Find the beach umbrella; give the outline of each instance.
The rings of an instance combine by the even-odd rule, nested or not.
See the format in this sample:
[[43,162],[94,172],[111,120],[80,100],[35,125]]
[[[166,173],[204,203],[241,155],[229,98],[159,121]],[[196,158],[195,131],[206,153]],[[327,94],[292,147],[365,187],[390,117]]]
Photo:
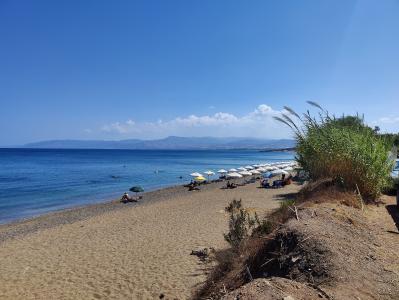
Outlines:
[[256,170],[252,170],[249,172],[253,175],[257,175],[261,173],[260,172]]
[[144,192],[144,189],[140,186],[134,186],[129,189],[131,192],[137,193],[136,194],[140,192]]
[[262,173],[266,172],[266,169],[263,167],[261,167],[256,170]]
[[267,172],[263,174],[263,177],[266,178],[271,178],[273,176],[271,172]]
[[220,174],[224,174],[228,173],[228,171],[224,169],[221,169],[216,172]]
[[202,182],[207,180],[202,176],[198,176],[193,179],[197,182]]
[[246,171],[246,168],[242,167],[238,167],[240,168],[237,168],[237,170],[242,171]]
[[207,171],[205,171],[204,174],[205,174],[208,176],[208,180],[209,182],[209,177],[213,175],[215,175],[215,173],[213,171],[209,170]]
[[233,173],[238,172],[238,170],[234,168],[232,168],[228,170],[230,171],[228,172]]
[[279,169],[275,166],[272,166],[267,169],[270,171],[278,170]]
[[251,172],[247,171],[242,171],[238,173],[244,176],[250,176],[253,174]]
[[252,166],[248,165],[244,167],[248,170],[250,170],[254,169]]
[[191,172],[190,176],[195,177],[200,177],[204,176],[200,173],[196,172],[192,173]]
[[274,176],[275,176],[283,174],[288,175],[290,174],[286,171],[279,169],[277,170],[275,170],[270,173]]
[[226,175],[228,179],[229,178],[241,178],[244,176],[236,172],[232,172],[230,173],[229,173]]
[[290,167],[286,167],[282,170],[284,170],[288,172],[295,170],[293,169],[295,168],[288,166]]

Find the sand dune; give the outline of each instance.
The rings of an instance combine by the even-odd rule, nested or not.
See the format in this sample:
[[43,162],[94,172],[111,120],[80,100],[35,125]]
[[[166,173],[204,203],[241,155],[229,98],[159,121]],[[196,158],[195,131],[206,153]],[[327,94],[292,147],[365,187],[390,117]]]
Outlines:
[[[258,189],[256,183],[231,190],[222,190],[218,184],[213,184],[198,192],[186,192],[179,188],[156,192],[151,197],[159,200],[140,205],[113,204],[113,207],[87,217],[67,222],[59,222],[68,212],[49,215],[40,218],[41,227],[36,224],[35,230],[22,230],[16,234],[9,235],[16,228],[33,226],[36,220],[0,227],[1,242],[0,247],[1,270],[0,275],[0,299],[157,299],[162,292],[169,299],[188,299],[194,286],[202,282],[205,278],[201,265],[196,257],[190,255],[191,250],[204,246],[219,248],[227,246],[222,235],[227,229],[227,217],[222,210],[233,199],[242,198],[245,206],[255,208],[258,212],[263,213],[278,206],[277,194],[295,191],[298,187],[293,185],[277,190]],[[96,210],[95,206],[83,209]]]

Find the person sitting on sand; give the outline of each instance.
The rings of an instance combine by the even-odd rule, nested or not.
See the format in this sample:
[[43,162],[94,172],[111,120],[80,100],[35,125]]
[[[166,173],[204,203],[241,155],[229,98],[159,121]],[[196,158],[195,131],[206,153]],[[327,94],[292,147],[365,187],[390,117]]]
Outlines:
[[228,181],[226,187],[228,189],[232,189],[237,187],[238,186],[234,183],[230,183],[230,181]]
[[131,199],[128,193],[126,191],[121,198],[121,202],[127,202],[131,201]]
[[288,185],[292,183],[292,175],[289,175],[287,179],[286,177],[283,181],[283,186]]
[[260,183],[261,187],[268,187],[270,186],[269,179],[265,178],[261,180]]

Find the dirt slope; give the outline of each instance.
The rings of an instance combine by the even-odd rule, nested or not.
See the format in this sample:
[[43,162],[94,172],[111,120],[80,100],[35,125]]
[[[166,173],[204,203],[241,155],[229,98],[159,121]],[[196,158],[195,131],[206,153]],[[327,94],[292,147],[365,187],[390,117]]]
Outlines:
[[[394,197],[383,197],[384,204],[377,206],[367,206],[364,211],[339,204],[327,203],[317,204],[298,210],[299,221],[295,217],[285,224],[269,239],[264,242],[257,254],[246,261],[248,267],[253,278],[259,278],[225,295],[222,299],[363,299],[399,299],[399,213],[394,205]],[[240,275],[249,277],[244,268]]]

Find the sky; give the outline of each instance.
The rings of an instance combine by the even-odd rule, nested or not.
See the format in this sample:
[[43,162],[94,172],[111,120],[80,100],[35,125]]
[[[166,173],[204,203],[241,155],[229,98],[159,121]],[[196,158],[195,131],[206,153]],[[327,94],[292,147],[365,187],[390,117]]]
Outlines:
[[301,113],[309,108],[305,101],[316,101],[331,113],[338,115],[360,113],[371,126],[377,125],[385,132],[399,132],[399,0],[303,0],[255,1],[208,0],[78,1],[22,1],[0,0],[0,146],[15,145],[50,139],[93,139],[162,138],[170,135],[185,136],[238,136],[268,138],[283,138],[291,136],[290,131],[272,118],[282,112],[284,104]]

